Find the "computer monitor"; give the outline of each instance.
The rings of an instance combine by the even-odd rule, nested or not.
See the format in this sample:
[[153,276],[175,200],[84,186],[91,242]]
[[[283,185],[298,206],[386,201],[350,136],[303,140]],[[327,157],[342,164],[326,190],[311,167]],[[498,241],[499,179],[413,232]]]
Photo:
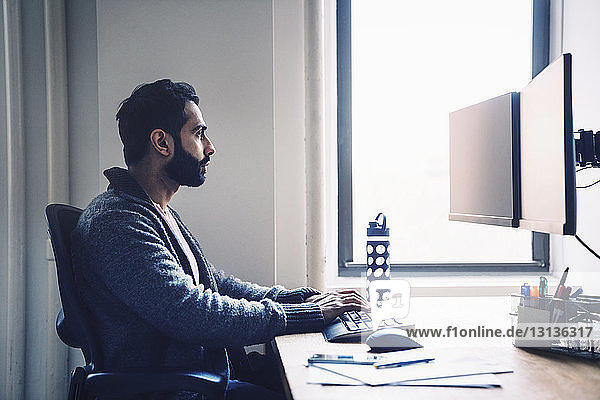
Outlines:
[[449,117],[450,147],[450,220],[514,227],[518,227],[520,216],[519,175],[519,94],[513,92],[452,112]]
[[564,54],[539,73],[520,93],[521,135],[520,145],[521,155],[521,211],[520,228],[542,232],[569,235],[574,235],[576,231],[576,212],[575,163],[571,95],[571,54]]

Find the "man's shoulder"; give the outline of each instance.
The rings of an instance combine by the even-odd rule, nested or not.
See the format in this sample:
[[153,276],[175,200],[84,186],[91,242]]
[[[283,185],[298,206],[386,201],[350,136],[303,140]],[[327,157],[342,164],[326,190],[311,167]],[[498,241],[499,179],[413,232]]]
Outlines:
[[146,204],[116,191],[109,189],[93,199],[87,207],[83,211],[78,224],[78,229],[84,229],[88,228],[92,225],[109,221],[114,220],[116,216],[120,216],[128,215],[132,218],[137,219],[137,218],[155,220],[158,222],[158,218],[153,211],[150,204]]

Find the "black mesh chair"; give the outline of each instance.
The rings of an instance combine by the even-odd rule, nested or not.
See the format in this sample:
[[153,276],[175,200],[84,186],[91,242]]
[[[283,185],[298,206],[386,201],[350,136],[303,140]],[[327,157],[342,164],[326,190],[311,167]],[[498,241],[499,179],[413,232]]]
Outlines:
[[68,346],[81,349],[87,365],[75,368],[71,374],[69,387],[68,400],[88,399],[103,395],[122,396],[142,395],[153,392],[190,391],[203,394],[207,399],[223,399],[227,382],[223,376],[209,372],[190,370],[160,370],[110,371],[103,368],[102,355],[96,336],[87,320],[79,301],[73,275],[71,256],[71,234],[83,210],[71,206],[60,204],[49,204],[45,211],[49,234],[56,262],[57,272],[62,308],[57,317],[56,326],[58,336]]

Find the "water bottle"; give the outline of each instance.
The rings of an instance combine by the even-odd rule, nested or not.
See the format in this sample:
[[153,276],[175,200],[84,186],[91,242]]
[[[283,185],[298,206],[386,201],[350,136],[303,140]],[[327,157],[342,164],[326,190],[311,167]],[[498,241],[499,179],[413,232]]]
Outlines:
[[367,279],[367,293],[369,293],[369,289],[371,282],[378,280],[389,280],[390,276],[389,233],[389,229],[386,225],[386,217],[383,213],[379,213],[376,217],[374,221],[369,222],[369,226],[367,229],[367,247],[366,245],[367,255],[366,273]]

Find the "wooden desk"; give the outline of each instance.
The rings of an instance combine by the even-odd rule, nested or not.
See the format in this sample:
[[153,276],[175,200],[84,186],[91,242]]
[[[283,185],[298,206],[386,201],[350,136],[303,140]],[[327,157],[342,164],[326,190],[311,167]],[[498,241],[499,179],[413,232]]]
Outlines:
[[[510,338],[498,339],[422,339],[421,343],[435,354],[463,354],[467,352],[512,368],[514,373],[498,375],[503,383],[501,388],[482,389],[478,388],[448,388],[387,386],[377,387],[355,386],[325,386],[306,383],[308,372],[304,364],[311,353],[334,353],[353,354],[368,351],[366,344],[337,344],[327,343],[320,333],[278,336],[273,342],[274,351],[279,354],[288,390],[288,398],[297,400],[332,399],[344,400],[374,398],[379,400],[404,398],[417,399],[532,399],[536,400],[551,399],[600,399],[600,362],[585,361],[560,355],[531,352],[513,347]],[[508,297],[458,298],[415,298],[411,299],[411,311],[408,318],[419,327],[445,328],[448,325],[464,328],[480,326],[505,329],[510,327],[509,302]]]

